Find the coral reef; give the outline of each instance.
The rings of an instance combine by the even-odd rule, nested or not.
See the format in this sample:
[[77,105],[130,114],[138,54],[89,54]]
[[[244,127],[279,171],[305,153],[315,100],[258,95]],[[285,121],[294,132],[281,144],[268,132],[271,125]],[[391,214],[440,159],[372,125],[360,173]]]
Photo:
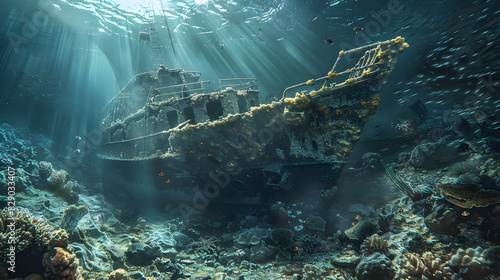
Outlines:
[[234,246],[237,248],[243,248],[251,246],[259,245],[263,239],[267,238],[269,235],[267,229],[255,227],[253,228],[247,229],[235,236],[234,242]]
[[483,189],[480,185],[474,184],[442,184],[438,186],[444,193],[448,201],[454,204],[463,208],[482,207],[486,207],[493,204],[500,202],[500,191],[492,190],[487,190]]
[[378,229],[377,225],[365,219],[361,219],[359,222],[352,227],[345,231],[345,233],[350,239],[355,240],[362,241],[368,236],[372,235],[378,231]]
[[190,243],[187,247],[193,249],[195,253],[200,255],[205,254],[211,254],[215,253],[217,249],[217,245],[215,244],[219,242],[219,240],[218,239],[212,236],[207,238],[200,237],[198,241],[194,241]]
[[326,221],[322,218],[319,216],[313,215],[309,215],[306,220],[306,224],[308,228],[315,231],[324,232],[326,227]]
[[391,280],[395,277],[396,273],[392,263],[390,259],[386,256],[379,253],[376,253],[362,260],[355,269],[357,280]]
[[388,241],[381,238],[376,234],[366,238],[361,245],[361,252],[365,255],[370,255],[374,253],[378,252],[385,255],[389,253],[388,242]]
[[[47,221],[40,216],[36,216],[26,209],[22,208],[16,208],[10,211],[6,208],[0,212],[0,216],[2,225],[2,231],[0,234],[0,259],[5,260],[10,249],[8,240],[11,235],[12,224],[15,228],[16,262],[16,272],[15,276],[27,276],[32,273],[43,274],[42,258],[53,235],[53,227],[47,223]],[[3,267],[7,263],[3,261],[0,265],[0,270],[5,271]]]
[[47,267],[48,272],[46,274],[47,279],[67,280],[76,280],[83,279],[78,270],[78,261],[75,254],[68,252],[61,248],[55,247],[52,256],[48,252],[44,257],[44,266]]
[[423,279],[436,280],[451,279],[453,274],[450,270],[439,258],[435,258],[432,253],[427,252],[422,255],[422,257],[416,254],[411,253],[407,253],[402,256],[400,267],[400,271],[398,276],[402,279]]

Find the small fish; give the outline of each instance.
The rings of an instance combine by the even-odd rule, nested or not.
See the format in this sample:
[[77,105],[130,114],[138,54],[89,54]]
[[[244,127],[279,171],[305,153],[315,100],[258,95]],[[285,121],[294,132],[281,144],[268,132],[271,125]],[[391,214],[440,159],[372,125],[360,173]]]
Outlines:
[[357,221],[360,217],[360,215],[357,215],[355,218]]
[[262,30],[263,29],[259,28],[259,36],[262,35]]
[[353,31],[357,33],[358,32],[364,31],[364,28],[356,27],[355,28],[354,26]]
[[77,149],[73,151],[77,154],[78,154],[82,151],[79,149]]
[[470,215],[470,213],[466,211],[464,211],[460,214],[465,217],[466,217]]
[[326,43],[332,45],[330,44],[334,44],[333,40],[330,38],[325,37],[325,41]]
[[225,48],[224,47],[224,44],[220,44],[219,47],[221,49]]
[[75,136],[75,139],[79,141],[83,139],[79,136]]
[[353,221],[352,226],[355,226],[355,223]]
[[101,213],[93,217],[94,222],[99,226],[105,223],[105,217],[103,213]]
[[167,184],[173,182],[169,179],[168,178],[166,182]]
[[160,172],[159,175],[159,176],[163,177],[165,175],[164,172]]

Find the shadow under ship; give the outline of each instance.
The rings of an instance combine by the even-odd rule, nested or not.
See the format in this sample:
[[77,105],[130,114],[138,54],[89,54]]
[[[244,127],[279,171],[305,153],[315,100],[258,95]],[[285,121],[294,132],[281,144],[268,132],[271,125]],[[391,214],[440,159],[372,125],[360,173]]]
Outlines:
[[[341,52],[330,72],[325,76],[292,86],[284,90],[282,99],[268,104],[260,104],[256,79],[231,79],[219,80],[219,90],[213,90],[210,82],[198,82],[202,73],[162,67],[157,71],[138,74],[104,107],[103,142],[100,148],[100,156],[104,161],[104,188],[110,198],[126,207],[133,205],[159,207],[168,211],[179,206],[181,211],[199,211],[212,204],[247,207],[267,205],[273,201],[304,202],[309,198],[316,198],[334,185],[339,172],[345,164],[369,117],[376,112],[379,102],[378,93],[395,65],[397,56],[408,46],[401,37]],[[296,92],[302,87],[315,85],[317,90]],[[345,70],[339,72],[340,65],[350,63]],[[296,91],[295,96],[287,98],[287,92]]]

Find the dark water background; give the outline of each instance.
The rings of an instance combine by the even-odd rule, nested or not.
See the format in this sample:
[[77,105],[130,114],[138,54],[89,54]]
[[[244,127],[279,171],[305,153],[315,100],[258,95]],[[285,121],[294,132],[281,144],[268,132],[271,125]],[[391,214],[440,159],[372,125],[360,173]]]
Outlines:
[[[339,50],[403,36],[411,47],[402,55],[382,92],[382,102],[377,114],[368,125],[357,150],[358,155],[371,150],[382,151],[388,147],[395,136],[395,123],[404,118],[418,118],[407,106],[420,99],[427,107],[432,125],[451,125],[442,119],[445,111],[464,104],[463,100],[469,96],[474,103],[479,93],[492,95],[491,103],[498,99],[498,50],[500,13],[496,1],[366,1],[287,1],[283,0],[251,1],[178,1],[174,3],[154,1],[156,21],[163,46],[163,57],[166,67],[202,71],[202,80],[242,77],[258,78],[262,103],[268,102],[288,86],[325,75],[331,69]],[[54,139],[63,154],[68,147],[74,148],[74,138],[99,128],[102,107],[136,74],[154,69],[148,42],[139,40],[139,32],[147,32],[150,5],[146,0],[131,7],[107,0],[62,1],[4,0],[0,12],[0,121],[27,126]],[[354,32],[355,27],[365,29],[361,32]],[[331,39],[333,44],[326,43],[325,38]]]

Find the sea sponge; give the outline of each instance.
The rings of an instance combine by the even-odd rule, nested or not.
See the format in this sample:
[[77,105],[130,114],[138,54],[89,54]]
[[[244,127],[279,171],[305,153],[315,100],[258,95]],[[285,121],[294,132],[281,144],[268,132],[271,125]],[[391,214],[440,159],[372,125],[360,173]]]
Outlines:
[[361,252],[366,255],[370,255],[376,252],[378,252],[385,255],[389,253],[388,242],[388,241],[381,238],[376,234],[373,235],[365,239],[361,245]]
[[49,178],[53,172],[53,167],[51,163],[46,161],[41,161],[38,163],[39,171],[39,178],[45,180]]
[[78,270],[78,260],[75,254],[65,251],[63,248],[57,247],[53,249],[52,254],[48,252],[44,257],[44,266],[46,267],[47,271],[45,275],[46,279],[68,280],[72,280],[83,279]]
[[54,189],[60,189],[66,181],[67,179],[67,175],[66,171],[62,170],[59,170],[51,175],[49,179],[49,186]]
[[54,232],[53,231],[52,237],[49,241],[49,245],[51,248],[60,247],[64,249],[66,249],[68,245],[68,234],[65,229],[60,229]]

